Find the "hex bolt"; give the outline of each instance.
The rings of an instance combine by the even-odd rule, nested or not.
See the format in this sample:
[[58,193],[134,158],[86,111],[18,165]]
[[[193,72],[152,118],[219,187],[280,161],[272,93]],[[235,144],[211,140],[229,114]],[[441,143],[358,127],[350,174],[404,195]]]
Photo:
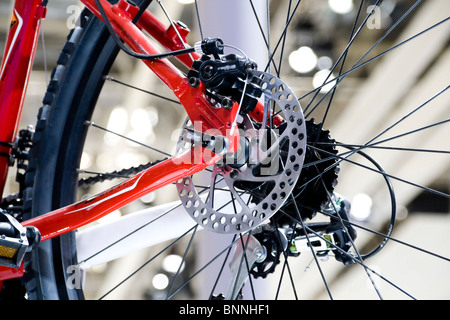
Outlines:
[[265,250],[261,247],[258,247],[254,249],[253,253],[256,258],[256,262],[262,262],[266,258],[266,254]]
[[208,65],[204,67],[202,71],[202,74],[205,79],[211,79],[214,74],[214,67],[210,65]]
[[200,79],[196,77],[190,77],[188,81],[189,85],[194,88],[197,88],[200,84]]
[[233,101],[231,99],[227,98],[223,98],[221,104],[223,108],[228,110],[232,109],[233,105]]
[[233,179],[237,178],[237,177],[239,173],[239,171],[235,169],[233,169],[230,173],[230,177]]

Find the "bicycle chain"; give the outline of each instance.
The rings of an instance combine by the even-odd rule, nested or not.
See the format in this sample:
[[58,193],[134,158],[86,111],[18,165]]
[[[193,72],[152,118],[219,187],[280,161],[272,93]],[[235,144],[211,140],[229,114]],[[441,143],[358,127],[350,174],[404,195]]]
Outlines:
[[167,158],[163,159],[154,161],[146,164],[142,164],[136,167],[131,167],[126,169],[118,170],[108,173],[100,173],[90,177],[81,179],[78,182],[78,187],[86,188],[96,183],[102,182],[106,180],[112,180],[120,178],[128,178],[133,175],[137,174],[163,161],[167,160]]

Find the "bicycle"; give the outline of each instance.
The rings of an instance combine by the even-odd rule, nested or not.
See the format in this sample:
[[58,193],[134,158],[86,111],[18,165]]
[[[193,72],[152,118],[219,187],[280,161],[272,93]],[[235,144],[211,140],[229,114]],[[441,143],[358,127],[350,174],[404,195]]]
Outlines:
[[[402,241],[393,236],[398,204],[405,205],[421,190],[448,200],[448,193],[428,186],[448,165],[448,150],[422,146],[419,140],[405,141],[418,133],[436,131],[441,146],[448,132],[445,103],[449,87],[439,70],[432,69],[423,77],[437,79],[433,94],[423,99],[421,105],[407,105],[404,115],[393,114],[384,130],[367,135],[364,128],[352,127],[350,131],[360,129],[357,143],[342,143],[338,130],[325,130],[336,90],[348,75],[431,33],[445,45],[449,17],[445,16],[446,1],[414,2],[352,67],[346,68],[348,55],[357,37],[383,2],[378,0],[364,13],[365,1],[360,2],[347,45],[328,74],[314,90],[299,97],[283,79],[281,58],[288,38],[288,28],[300,13],[301,1],[286,1],[282,33],[273,45],[264,27],[269,5],[248,1],[242,2],[260,32],[252,37],[260,37],[269,53],[262,64],[253,60],[247,49],[227,43],[225,38],[203,36],[201,5],[212,19],[217,18],[206,3],[195,3],[201,37],[192,47],[187,44],[189,30],[184,24],[172,20],[161,1],[155,2],[168,18],[168,27],[146,9],[153,0],[131,1],[82,0],[86,8],[81,14],[79,25],[71,31],[54,70],[38,116],[37,128],[18,131],[17,126],[35,51],[40,22],[45,17],[47,0],[16,1],[0,76],[0,156],[0,167],[3,187],[10,165],[17,163],[20,193],[5,197],[2,202],[0,252],[2,295],[13,294],[19,279],[19,295],[32,299],[82,299],[86,269],[118,257],[138,248],[166,244],[132,274],[166,254],[182,241],[188,242],[165,290],[166,298],[176,297],[210,269],[216,272],[201,299],[237,299],[247,295],[259,299],[263,294],[255,289],[257,279],[279,278],[272,298],[284,297],[285,290],[295,299],[304,294],[296,291],[301,285],[293,275],[299,261],[313,264],[319,271],[321,288],[329,298],[335,297],[325,275],[327,267],[320,261],[332,257],[348,271],[359,265],[370,281],[372,294],[384,298],[378,279],[390,285],[404,297],[416,297],[367,264],[366,260],[397,244],[432,256],[432,266],[448,262],[445,251],[441,254]],[[142,61],[176,96],[170,103],[182,104],[187,116],[177,134],[175,154],[131,139],[96,122],[96,110],[101,113],[101,91],[106,83],[128,85],[112,75],[113,64],[120,52]],[[165,158],[116,170],[85,170],[80,167],[88,138],[100,141],[93,129],[130,141]],[[359,193],[374,186],[380,191],[374,198],[381,221],[371,229],[351,218],[350,190],[359,169],[375,175],[356,188]],[[433,157],[435,171],[430,169],[426,179],[419,175],[420,183],[391,174],[385,167],[393,170],[399,158],[381,164],[380,160],[389,150],[418,153]],[[125,216],[119,221],[85,230],[81,228],[163,187],[173,188],[181,202],[157,206]],[[444,15],[391,48],[365,60],[372,51],[404,21],[417,12],[426,12],[425,8],[441,8]],[[195,271],[187,261],[199,232],[218,235],[222,240],[201,241],[196,245],[212,245],[200,253],[212,255]],[[430,114],[440,118],[409,131],[401,131],[390,137],[381,139],[387,132],[393,132],[408,120],[430,105],[436,108]],[[368,110],[350,108],[341,118],[357,123]],[[337,269],[330,272],[335,283],[347,272]],[[394,181],[411,186],[416,189],[394,190]],[[391,111],[381,107],[374,112],[378,120]],[[98,184],[116,182],[120,183],[96,191]],[[362,234],[363,230],[377,239],[373,245]],[[403,142],[402,146],[385,146],[390,141]],[[156,48],[154,41],[166,49],[166,54]],[[437,232],[435,243],[442,243]],[[321,121],[315,121],[319,109]],[[301,283],[315,280],[310,276]],[[299,269],[311,268],[307,263]]]

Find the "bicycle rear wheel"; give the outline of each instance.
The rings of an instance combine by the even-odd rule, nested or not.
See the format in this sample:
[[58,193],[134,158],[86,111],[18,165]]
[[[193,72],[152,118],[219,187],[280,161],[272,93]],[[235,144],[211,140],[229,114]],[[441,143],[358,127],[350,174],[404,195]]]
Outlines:
[[[440,245],[448,222],[448,212],[440,216],[409,215],[407,219],[396,218],[422,192],[444,202],[449,200],[448,191],[441,188],[439,176],[448,171],[448,111],[445,107],[449,95],[444,66],[448,65],[448,17],[434,15],[449,6],[444,0],[425,4],[398,2],[395,20],[385,29],[370,28],[380,10],[387,10],[387,5],[377,1],[355,3],[352,23],[347,25],[348,40],[335,57],[336,64],[315,74],[320,65],[314,53],[304,46],[287,56],[297,44],[298,29],[314,25],[314,14],[305,14],[301,1],[284,1],[283,5],[270,4],[272,24],[284,22],[268,35],[263,28],[265,17],[251,16],[262,32],[254,35],[266,40],[268,63],[259,67],[280,79],[266,82],[275,93],[268,94],[276,114],[290,114],[288,84],[298,98],[307,120],[297,122],[298,132],[289,127],[289,145],[279,145],[281,171],[286,177],[268,182],[252,172],[253,180],[238,179],[216,167],[205,173],[179,181],[177,189],[170,185],[153,199],[144,199],[122,210],[122,215],[176,199],[180,195],[182,203],[194,220],[185,213],[186,220],[173,213],[170,206],[164,206],[163,215],[174,217],[160,224],[160,215],[143,216],[142,227],[132,227],[131,233],[155,224],[147,236],[155,238],[149,259],[144,259],[143,266],[150,264],[153,289],[134,288],[145,298],[221,298],[238,298],[242,290],[250,298],[420,298],[426,291],[409,291],[409,283],[396,283],[396,279],[410,250],[432,268],[448,268],[449,250]],[[71,32],[54,72],[39,115],[27,179],[27,218],[43,214],[106,188],[120,179],[149,166],[173,152],[180,135],[164,130],[169,127],[188,127],[184,113],[172,101],[150,102],[160,107],[148,107],[146,95],[122,99],[123,88],[128,82],[115,76],[131,62],[120,53],[102,23],[89,12],[83,11],[80,26]],[[26,263],[27,294],[30,299],[79,299],[84,297],[81,278],[96,275],[82,275],[75,267],[99,257],[96,252],[77,253],[77,231],[42,244]],[[220,223],[226,210],[251,226],[252,234],[235,232],[230,238],[215,231],[216,226],[238,228],[239,222]],[[188,225],[174,237],[153,233],[160,228],[175,229],[177,219]],[[294,190],[284,193],[285,184],[290,184],[288,171],[300,171]],[[92,293],[86,284],[87,298],[114,297],[110,290]],[[421,245],[420,224],[436,227]],[[177,263],[168,271],[161,260],[176,255]],[[407,46],[422,46],[428,42],[430,49],[426,54]],[[403,63],[405,50],[420,67],[411,68],[411,60]],[[352,94],[341,93],[347,82],[354,81]],[[126,275],[115,282],[123,289],[131,279]],[[435,163],[422,174],[417,163]],[[358,39],[372,39],[373,45],[361,44],[357,49]],[[305,82],[314,76],[318,82],[315,89]],[[301,171],[295,164],[300,156],[305,158]],[[325,10],[322,4],[310,5],[309,10]],[[391,47],[380,49],[380,45],[392,38]],[[273,211],[271,218],[260,216],[263,210]],[[251,225],[247,221],[259,217],[263,223]],[[151,149],[140,143],[142,138],[152,142]],[[200,6],[199,10],[191,9],[201,17],[206,6]],[[261,252],[252,256],[249,249],[252,245]],[[120,236],[113,244],[118,245],[129,236]],[[201,231],[203,220],[212,232]],[[196,279],[201,277],[202,286],[196,291]],[[305,150],[298,146],[304,138],[307,142]],[[344,197],[350,199],[353,207],[351,212]],[[255,5],[249,0],[248,9],[252,13]],[[314,60],[311,71],[304,63]],[[321,262],[330,256],[337,262]],[[341,289],[340,281],[345,281],[347,290]],[[403,253],[399,259],[390,250]],[[246,126],[258,126],[251,119]],[[393,232],[394,224],[400,232],[398,236]],[[131,264],[133,258],[129,256],[124,264]],[[315,275],[305,269],[319,269]],[[247,254],[234,256],[232,250]],[[402,25],[407,22],[412,25],[411,30]],[[129,273],[143,269],[138,265]],[[406,93],[413,83],[416,89]],[[389,258],[378,260],[384,253]],[[285,127],[276,127],[283,134]],[[291,158],[294,164],[286,169]],[[239,172],[243,166],[233,166]],[[306,34],[307,39],[319,40]],[[211,233],[211,238],[201,238]]]
[[[34,144],[27,175],[28,186],[26,190],[27,197],[25,218],[36,216],[71,203],[76,199],[78,176],[77,172],[82,154],[83,144],[87,131],[84,120],[90,118],[104,80],[103,75],[110,67],[118,52],[103,24],[85,9],[80,18],[80,26],[72,30],[58,61],[58,66],[53,70],[52,78],[43,102],[44,106],[40,109],[34,137]],[[25,276],[28,299],[76,299],[83,298],[82,291],[77,288],[67,289],[67,268],[72,265],[76,265],[75,233],[70,233],[56,239],[42,243],[26,264],[27,272]]]

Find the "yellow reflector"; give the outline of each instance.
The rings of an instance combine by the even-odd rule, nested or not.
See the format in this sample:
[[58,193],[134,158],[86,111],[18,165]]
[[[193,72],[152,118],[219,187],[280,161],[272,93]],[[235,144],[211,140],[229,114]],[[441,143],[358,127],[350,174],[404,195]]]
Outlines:
[[0,246],[0,257],[2,257],[9,258],[9,259],[13,258],[15,254],[16,254],[18,250],[16,249],[3,246]]

